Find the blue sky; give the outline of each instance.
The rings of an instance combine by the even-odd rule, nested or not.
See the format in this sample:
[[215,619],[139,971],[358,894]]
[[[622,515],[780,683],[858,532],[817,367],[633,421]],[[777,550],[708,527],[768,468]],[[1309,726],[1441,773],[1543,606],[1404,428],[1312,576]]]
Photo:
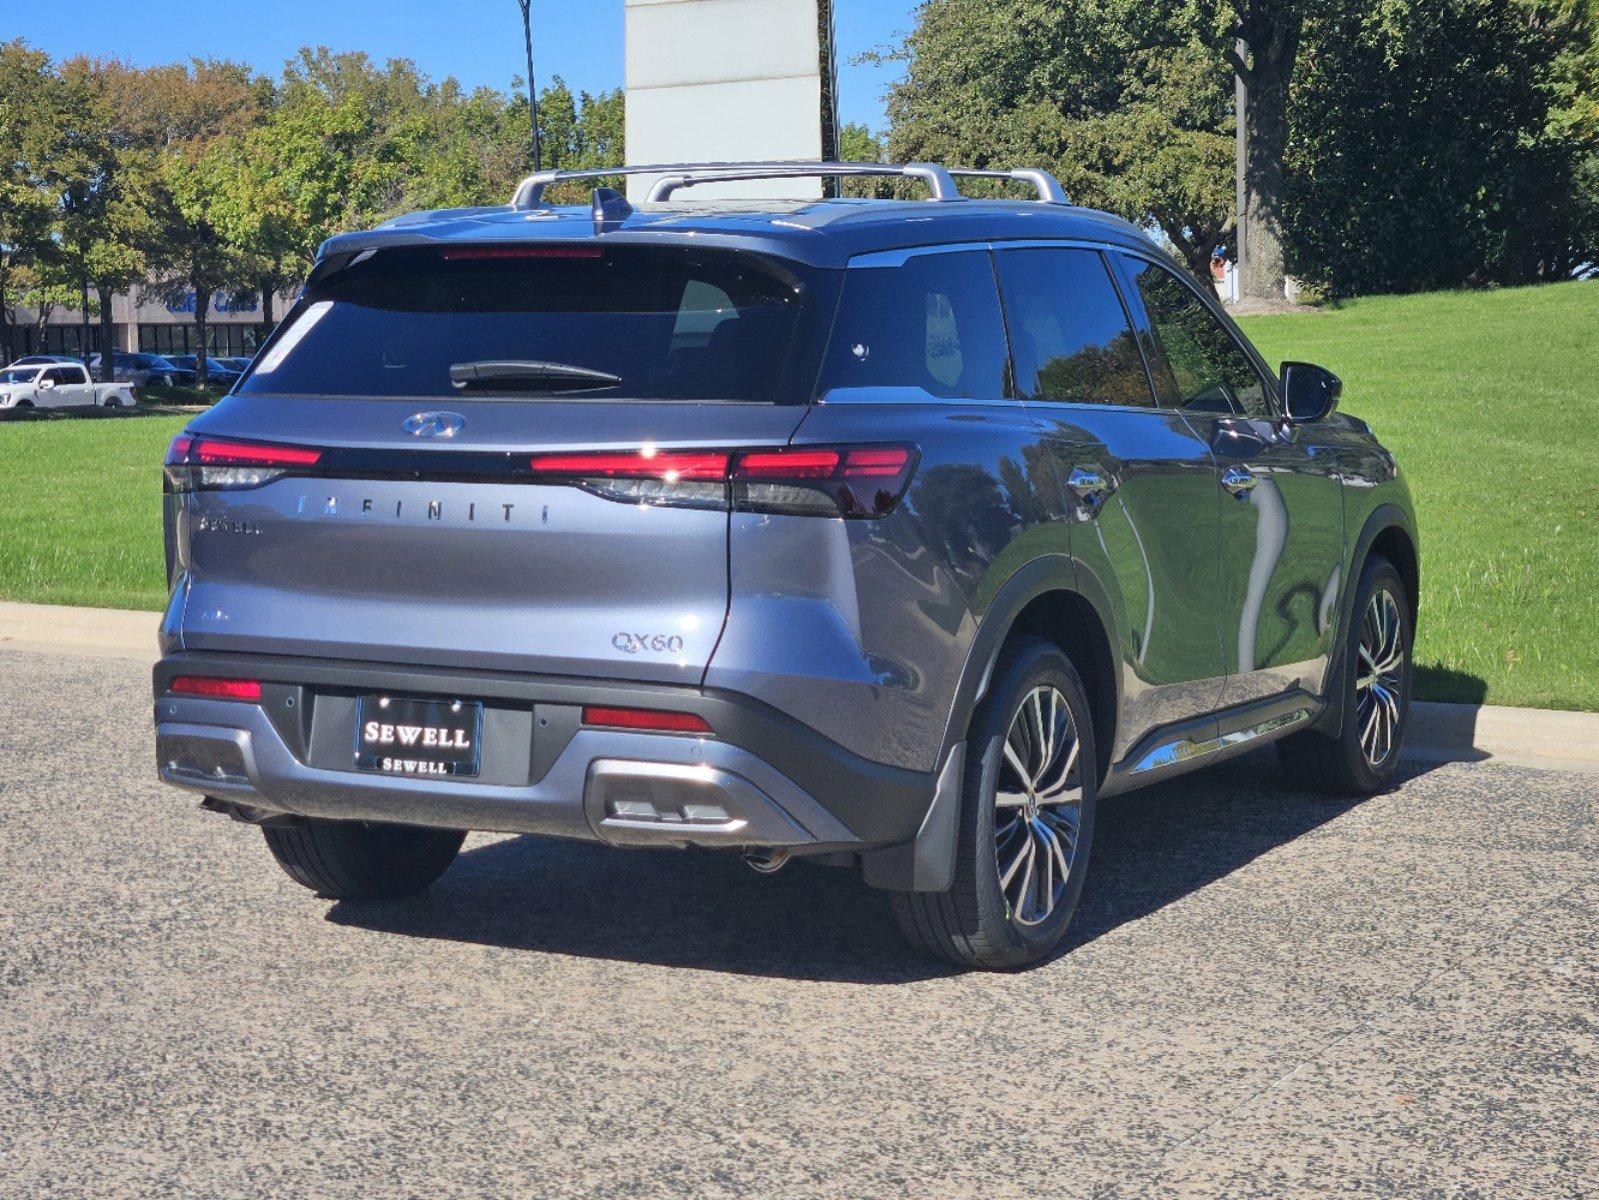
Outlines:
[[[32,5],[0,0],[0,41],[19,37],[59,58],[79,53],[124,56],[140,66],[204,55],[245,60],[271,74],[303,44],[325,44],[336,50],[361,49],[380,59],[409,56],[434,78],[452,74],[467,85],[505,85],[522,71],[523,49],[517,0],[232,0],[68,0]],[[541,80],[559,72],[574,89],[597,90],[622,84],[623,0],[535,0],[535,72]],[[915,0],[836,0],[841,117],[883,128],[881,94],[894,73],[847,63],[850,56],[893,40],[910,26]]]

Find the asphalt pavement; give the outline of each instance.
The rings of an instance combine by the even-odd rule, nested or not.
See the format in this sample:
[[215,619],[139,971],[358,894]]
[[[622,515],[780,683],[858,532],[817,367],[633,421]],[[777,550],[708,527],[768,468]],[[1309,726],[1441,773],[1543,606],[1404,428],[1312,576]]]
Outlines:
[[1025,975],[950,974],[899,944],[883,898],[846,871],[797,865],[769,878],[715,853],[606,851],[574,844],[479,835],[428,895],[394,904],[329,904],[296,887],[273,865],[258,832],[209,813],[154,780],[146,666],[125,660],[0,650],[0,1197],[915,1197],[1524,1197],[1563,1200],[1599,1191],[1599,776],[1488,764],[1413,765],[1393,792],[1357,804],[1285,790],[1266,754],[1104,804],[1084,899],[1066,953]]

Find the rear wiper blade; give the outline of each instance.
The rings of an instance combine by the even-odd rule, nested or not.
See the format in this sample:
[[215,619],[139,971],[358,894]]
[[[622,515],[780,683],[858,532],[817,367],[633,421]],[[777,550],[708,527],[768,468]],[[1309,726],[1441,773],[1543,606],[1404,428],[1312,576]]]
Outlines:
[[484,360],[453,364],[450,369],[451,382],[459,391],[475,388],[505,390],[556,392],[572,392],[612,388],[622,384],[620,376],[575,365],[536,360]]

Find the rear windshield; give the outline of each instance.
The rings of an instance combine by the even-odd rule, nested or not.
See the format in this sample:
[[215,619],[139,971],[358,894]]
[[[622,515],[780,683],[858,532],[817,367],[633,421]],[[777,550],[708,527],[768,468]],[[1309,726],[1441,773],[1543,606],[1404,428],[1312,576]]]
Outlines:
[[789,359],[809,308],[826,308],[811,295],[823,273],[740,252],[575,243],[561,246],[386,249],[350,265],[311,289],[238,390],[279,395],[404,396],[502,399],[519,394],[562,394],[562,383],[459,388],[452,384],[451,368],[462,364],[520,362],[549,364],[617,377],[613,386],[588,382],[571,392],[585,399],[784,401],[807,398],[815,371],[789,370]]

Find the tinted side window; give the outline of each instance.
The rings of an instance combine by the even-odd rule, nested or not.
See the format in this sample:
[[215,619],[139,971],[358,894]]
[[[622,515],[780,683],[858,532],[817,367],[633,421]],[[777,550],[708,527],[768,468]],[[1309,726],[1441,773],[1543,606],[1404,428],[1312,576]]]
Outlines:
[[1026,398],[1057,401],[1152,406],[1153,398],[1132,328],[1102,256],[1095,250],[1063,248],[1029,248],[999,252],[997,257],[1019,393]]
[[90,382],[85,369],[81,367],[67,367],[63,369],[62,382],[73,384],[82,384]]
[[66,382],[65,376],[65,372],[63,368],[50,368],[43,372],[40,378],[40,383],[49,382],[59,385]]
[[941,398],[1000,398],[1006,396],[1007,347],[991,262],[985,251],[920,254],[895,267],[852,267],[846,270],[842,294],[819,384],[819,392],[838,388],[915,387]]
[[1201,412],[1240,413],[1264,418],[1272,415],[1259,373],[1241,346],[1186,285],[1168,269],[1147,261],[1128,257],[1126,261],[1145,306],[1166,370],[1156,372],[1164,403]]

